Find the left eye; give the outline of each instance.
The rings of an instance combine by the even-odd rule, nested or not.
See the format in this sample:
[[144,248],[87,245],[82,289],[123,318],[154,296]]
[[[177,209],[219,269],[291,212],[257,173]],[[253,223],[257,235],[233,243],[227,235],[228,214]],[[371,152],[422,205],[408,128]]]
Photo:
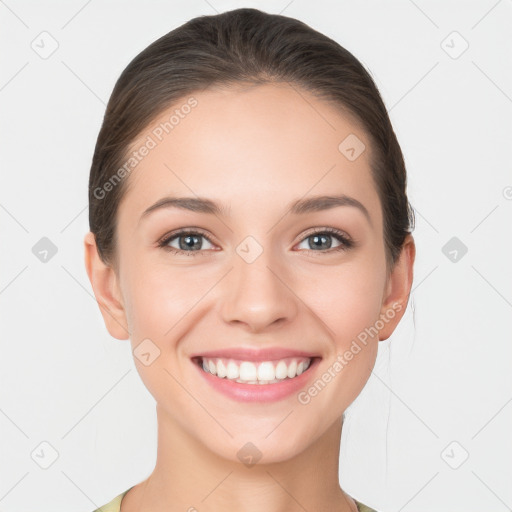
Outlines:
[[[309,240],[309,244],[319,249],[331,249],[332,243],[328,240],[333,238],[339,241],[339,246],[335,247],[334,246],[334,250],[346,250],[352,246],[352,242],[345,235],[340,232],[336,231],[325,231],[321,231],[315,232],[307,236],[302,243],[307,243]],[[327,247],[322,247],[322,245],[327,245]],[[319,252],[315,250],[314,252]]]

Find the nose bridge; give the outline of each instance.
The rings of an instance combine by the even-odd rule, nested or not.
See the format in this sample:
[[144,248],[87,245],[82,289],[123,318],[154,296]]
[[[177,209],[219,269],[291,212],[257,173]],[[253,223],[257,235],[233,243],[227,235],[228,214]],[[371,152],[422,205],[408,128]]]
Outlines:
[[294,295],[287,285],[287,279],[278,255],[274,254],[270,247],[265,247],[254,237],[248,236],[236,247],[233,256],[233,267],[227,282],[227,291],[224,296],[222,308],[223,317],[226,322],[238,322],[247,324],[253,330],[262,330],[278,321],[283,322],[292,318],[297,312],[297,303]]

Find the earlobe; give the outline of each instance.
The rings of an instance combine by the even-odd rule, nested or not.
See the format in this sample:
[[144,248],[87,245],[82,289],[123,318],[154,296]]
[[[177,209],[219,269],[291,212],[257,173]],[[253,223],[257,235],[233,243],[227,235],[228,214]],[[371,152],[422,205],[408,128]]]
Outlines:
[[410,233],[405,240],[399,258],[394,267],[389,277],[387,284],[380,317],[383,321],[384,327],[379,330],[379,341],[385,340],[391,336],[405,312],[409,298],[413,279],[413,269],[415,257],[415,245],[413,237]]
[[122,300],[122,296],[117,277],[113,268],[105,264],[101,259],[98,252],[95,237],[93,233],[89,231],[84,238],[84,254],[86,270],[98,305],[108,331],[115,338],[121,340],[129,339],[130,335],[124,306]]

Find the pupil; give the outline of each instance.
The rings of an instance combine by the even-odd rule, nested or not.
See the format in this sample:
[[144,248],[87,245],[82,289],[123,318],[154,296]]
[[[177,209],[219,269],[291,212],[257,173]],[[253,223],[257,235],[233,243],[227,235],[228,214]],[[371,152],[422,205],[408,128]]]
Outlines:
[[[199,238],[195,235],[189,235],[182,237],[186,240],[185,244],[181,244],[180,242],[180,245],[182,249],[184,248],[189,249],[194,247],[194,239],[198,240],[197,239]],[[202,245],[199,243],[197,243],[198,246]]]
[[[312,236],[315,245],[317,244],[319,240],[324,239],[324,240],[330,238],[325,235],[314,235]],[[328,245],[327,248],[330,248],[331,244],[330,243],[326,244]],[[321,241],[320,244],[321,246]],[[317,246],[318,248],[318,245]]]

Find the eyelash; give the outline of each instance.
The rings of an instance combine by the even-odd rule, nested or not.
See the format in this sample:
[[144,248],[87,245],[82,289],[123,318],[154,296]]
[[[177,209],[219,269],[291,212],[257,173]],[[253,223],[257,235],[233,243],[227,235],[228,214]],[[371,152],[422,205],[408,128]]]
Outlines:
[[[309,253],[326,253],[330,254],[348,250],[355,246],[355,244],[346,234],[339,230],[332,228],[324,228],[312,232],[306,235],[300,242],[312,236],[320,234],[329,234],[343,244],[338,247],[333,249],[316,251],[312,250],[305,250]],[[201,250],[195,251],[186,251],[174,248],[167,245],[170,241],[184,235],[198,235],[203,237],[211,243],[214,244],[205,234],[200,231],[194,230],[182,230],[165,236],[157,242],[158,247],[177,255],[183,254],[189,256],[195,256],[206,251]]]

